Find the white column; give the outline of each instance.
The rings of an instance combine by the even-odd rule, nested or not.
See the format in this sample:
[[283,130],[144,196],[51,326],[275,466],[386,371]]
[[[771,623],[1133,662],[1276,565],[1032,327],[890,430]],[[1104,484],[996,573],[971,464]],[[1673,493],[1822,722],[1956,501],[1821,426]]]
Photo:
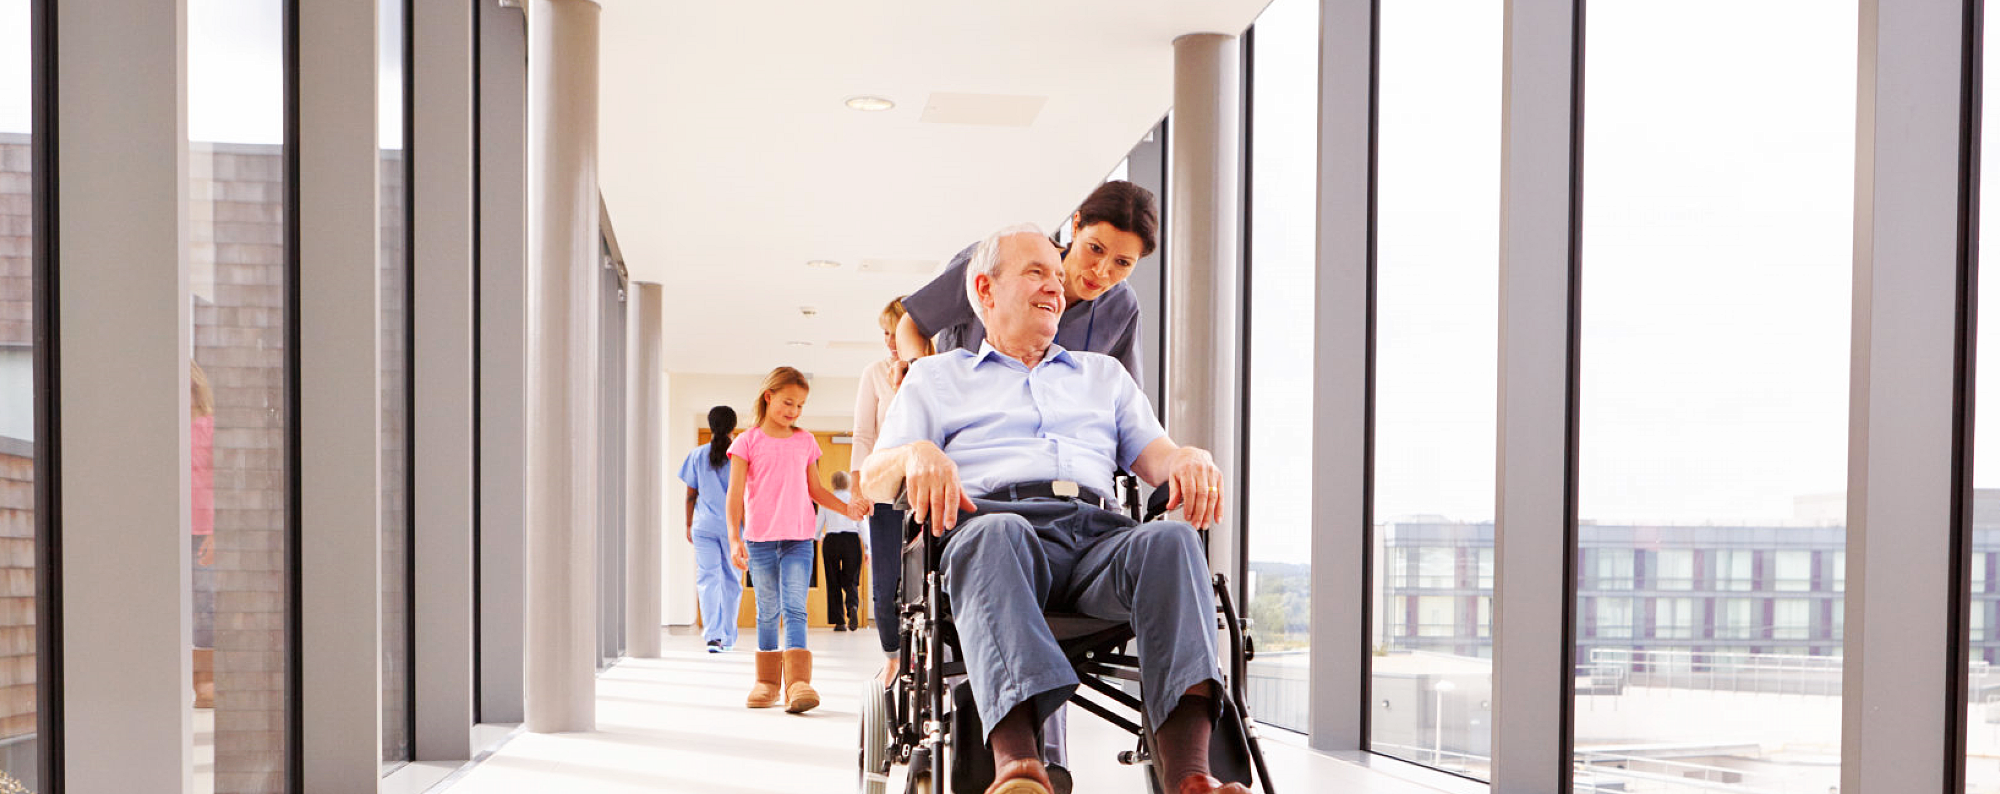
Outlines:
[[1572,276],[1576,260],[1572,224],[1575,214],[1573,112],[1578,85],[1575,73],[1574,0],[1508,0],[1504,36],[1496,512],[1493,695],[1494,730],[1492,781],[1493,794],[1541,794],[1566,790],[1571,776],[1567,731],[1573,687],[1569,626],[1574,607],[1570,587],[1574,569],[1575,329]]
[[[1368,514],[1369,426],[1369,366],[1372,200],[1373,4],[1323,0],[1321,4],[1317,264],[1314,324],[1314,479],[1317,484],[1312,516],[1312,551],[1311,672],[1310,741],[1314,748],[1327,751],[1364,749],[1369,637],[1366,604],[1371,527]],[[1253,366],[1286,366],[1286,362],[1253,362]]]
[[470,3],[416,2],[412,8],[414,223],[414,317],[414,447],[415,615],[414,761],[470,759],[473,712],[473,304],[473,9]]
[[376,792],[382,754],[380,428],[377,29],[376,3],[347,0],[298,0],[298,27],[299,293],[301,548],[304,768],[306,790],[319,794],[360,794]]
[[35,445],[39,455],[60,449],[59,506],[63,678],[61,684],[65,790],[74,794],[191,790],[190,686],[189,309],[184,1],[112,0],[98,4],[52,3],[56,37],[53,76],[58,99],[53,106],[57,193],[54,274],[57,284],[58,437]]
[[[1949,739],[1965,726],[1965,703],[1952,695],[1964,684],[1966,647],[1952,645],[1952,617],[1964,628],[1962,578],[1951,576],[1954,546],[1969,530],[1970,507],[1954,514],[1955,499],[1971,499],[1969,454],[1960,458],[1954,442],[1973,443],[1955,426],[1970,403],[1969,375],[1957,359],[1970,340],[1959,335],[1973,296],[1958,294],[1969,264],[1958,243],[1968,223],[1961,136],[1975,133],[1960,98],[1969,78],[1963,51],[1965,4],[1956,0],[1891,3],[1866,0],[1860,4],[1856,206],[1851,377],[1841,791],[1945,791],[1965,764],[1963,745]],[[1962,392],[1955,381],[1962,373],[1969,383]]]
[[1175,38],[1175,85],[1170,150],[1172,179],[1169,198],[1168,297],[1170,304],[1167,341],[1166,426],[1177,443],[1209,449],[1231,484],[1221,531],[1210,534],[1211,569],[1229,575],[1234,592],[1243,592],[1235,575],[1240,565],[1241,497],[1238,456],[1241,378],[1237,362],[1240,349],[1240,185],[1241,133],[1240,46],[1236,36],[1198,32]]
[[599,201],[596,188],[597,56],[599,5],[589,0],[533,0],[529,7],[528,118],[529,273],[527,395],[527,518],[526,725],[533,732],[590,731],[595,723],[597,517],[594,498],[596,462],[595,377],[599,250]]
[[661,427],[663,404],[662,310],[663,288],[657,283],[633,282],[629,291],[628,342],[627,450],[626,615],[626,654],[636,658],[657,658],[661,649],[661,567],[664,466]]
[[526,436],[525,380],[526,352],[526,24],[521,10],[500,7],[497,0],[480,0],[479,200],[480,488],[479,554],[480,564],[480,719],[491,724],[523,722],[525,584]]

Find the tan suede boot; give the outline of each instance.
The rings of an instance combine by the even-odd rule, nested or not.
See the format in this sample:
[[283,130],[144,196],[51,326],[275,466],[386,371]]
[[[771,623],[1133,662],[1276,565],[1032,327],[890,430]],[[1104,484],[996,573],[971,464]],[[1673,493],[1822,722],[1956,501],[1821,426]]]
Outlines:
[[746,701],[746,706],[750,708],[768,708],[780,705],[781,678],[784,661],[783,653],[778,651],[757,651],[755,659],[756,682]]
[[203,709],[213,708],[213,702],[215,693],[214,678],[214,649],[195,648],[192,652],[194,708]]
[[782,651],[788,713],[801,713],[817,707],[820,702],[819,696],[811,685],[812,669],[812,653],[806,649],[790,649]]

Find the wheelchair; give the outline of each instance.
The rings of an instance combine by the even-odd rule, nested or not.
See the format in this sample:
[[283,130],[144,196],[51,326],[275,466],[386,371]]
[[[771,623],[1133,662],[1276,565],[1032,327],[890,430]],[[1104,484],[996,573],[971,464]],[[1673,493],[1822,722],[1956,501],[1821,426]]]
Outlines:
[[[994,761],[972,699],[943,587],[941,565],[943,542],[912,519],[904,525],[897,610],[901,640],[900,673],[888,689],[872,676],[864,686],[860,720],[859,789],[863,794],[884,794],[897,765],[906,766],[906,794],[982,794],[995,777]],[[1157,751],[1138,690],[1139,662],[1128,646],[1136,637],[1128,623],[1059,612],[1043,614],[1082,685],[1068,702],[1135,736],[1134,747],[1115,756],[1120,764],[1146,767],[1149,793],[1173,791],[1162,765],[1152,763]],[[1213,574],[1219,628],[1227,633],[1227,655],[1218,672],[1223,685],[1215,697],[1221,710],[1210,739],[1210,774],[1226,783],[1260,784],[1264,794],[1275,794],[1243,692],[1246,667],[1255,650],[1235,609],[1223,574]],[[1163,515],[1168,489],[1158,487],[1141,517],[1136,478],[1121,472],[1114,481],[1121,505],[1135,520],[1152,521]],[[1058,794],[1067,789],[1065,778],[1057,780]]]

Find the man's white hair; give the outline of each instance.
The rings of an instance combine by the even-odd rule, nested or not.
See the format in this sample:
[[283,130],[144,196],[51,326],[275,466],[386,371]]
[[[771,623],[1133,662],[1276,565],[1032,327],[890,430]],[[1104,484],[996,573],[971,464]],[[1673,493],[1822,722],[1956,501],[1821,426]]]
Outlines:
[[975,279],[982,274],[992,278],[998,265],[1000,242],[1005,238],[1020,234],[1032,234],[1047,240],[1047,235],[1034,223],[1020,223],[1003,228],[991,234],[978,245],[969,261],[965,276],[965,289],[971,307],[975,315],[981,322],[985,322],[984,310],[975,286]]

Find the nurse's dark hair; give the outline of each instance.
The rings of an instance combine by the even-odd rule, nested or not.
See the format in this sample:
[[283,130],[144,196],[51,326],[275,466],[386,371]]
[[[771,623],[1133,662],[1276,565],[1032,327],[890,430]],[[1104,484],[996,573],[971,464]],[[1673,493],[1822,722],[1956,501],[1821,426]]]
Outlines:
[[1090,194],[1077,209],[1078,229],[1100,223],[1107,223],[1120,230],[1138,236],[1142,243],[1142,256],[1150,255],[1156,249],[1159,224],[1157,207],[1153,193],[1145,188],[1128,181],[1115,180],[1105,182]]
[[780,366],[771,371],[764,381],[756,398],[754,410],[754,426],[763,425],[767,409],[768,400],[773,393],[784,388],[795,386],[805,391],[810,392],[810,385],[802,372],[789,366]]
[[719,405],[710,409],[707,418],[712,437],[709,448],[708,460],[710,467],[721,467],[727,464],[727,452],[731,435],[737,427],[737,415],[731,407],[724,405]]

